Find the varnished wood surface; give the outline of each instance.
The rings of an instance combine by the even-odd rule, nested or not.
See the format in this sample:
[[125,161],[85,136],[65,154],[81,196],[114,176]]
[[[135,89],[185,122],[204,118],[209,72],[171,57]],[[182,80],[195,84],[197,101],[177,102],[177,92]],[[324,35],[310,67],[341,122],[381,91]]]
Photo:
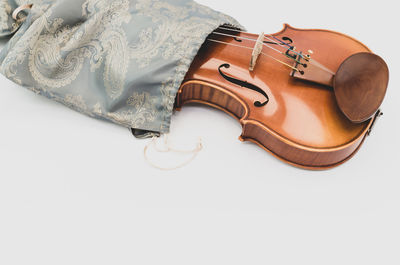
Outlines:
[[[290,69],[265,56],[261,55],[253,72],[248,72],[248,63],[252,51],[218,43],[206,42],[194,61],[177,96],[176,103],[177,109],[189,102],[203,103],[224,110],[237,118],[243,126],[242,140],[248,140],[256,143],[288,163],[301,167],[315,169],[322,169],[335,166],[350,158],[363,142],[372,120],[357,124],[353,123],[345,117],[339,109],[333,91],[321,85],[297,80],[290,76]],[[285,25],[284,30],[273,35],[280,37],[286,36],[291,38],[298,50],[314,50],[313,58],[333,72],[337,71],[342,62],[351,55],[360,52],[369,52],[368,48],[361,43],[349,37],[339,33],[322,30],[301,30]],[[243,87],[228,82],[218,73],[218,67],[225,63],[231,64],[231,68],[223,70],[225,73],[258,86],[268,94],[269,100],[268,105],[261,107],[255,107],[254,102],[263,99],[261,94]],[[289,59],[281,58],[272,50],[264,48],[262,52],[291,63]],[[232,38],[212,36],[213,38],[236,44],[238,43]],[[257,36],[249,33],[241,33],[237,36],[257,38]],[[243,39],[241,45],[252,46],[252,42]]]

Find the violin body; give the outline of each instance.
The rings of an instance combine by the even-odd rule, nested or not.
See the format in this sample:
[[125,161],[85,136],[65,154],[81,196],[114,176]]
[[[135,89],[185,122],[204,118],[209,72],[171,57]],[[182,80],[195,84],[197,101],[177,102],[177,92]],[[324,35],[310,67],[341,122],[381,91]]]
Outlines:
[[[335,92],[326,84],[295,78],[288,68],[266,56],[260,57],[253,71],[249,71],[249,59],[253,50],[240,48],[239,46],[253,47],[254,43],[247,39],[257,39],[258,35],[242,32],[237,32],[238,39],[221,35],[213,38],[222,42],[205,42],[194,60],[176,97],[176,109],[180,110],[183,105],[189,103],[200,103],[222,110],[236,118],[241,123],[243,130],[239,140],[254,142],[280,159],[295,166],[310,169],[324,169],[336,166],[346,161],[355,154],[368,134],[378,114],[373,116],[367,120],[357,123],[350,121],[339,108],[335,96]],[[286,24],[281,31],[269,36],[292,41],[297,51],[313,51],[312,58],[335,73],[344,61],[352,55],[361,52],[371,52],[363,43],[343,34],[326,30],[312,30],[296,29]],[[274,49],[263,49],[263,53],[275,56]],[[284,57],[283,62],[292,63]],[[267,44],[276,47],[273,43]]]

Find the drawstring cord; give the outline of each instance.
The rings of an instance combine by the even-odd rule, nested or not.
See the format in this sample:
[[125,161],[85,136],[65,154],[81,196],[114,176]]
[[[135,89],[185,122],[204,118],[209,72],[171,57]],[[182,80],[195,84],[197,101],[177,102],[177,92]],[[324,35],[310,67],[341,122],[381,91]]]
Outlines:
[[[164,148],[159,148],[156,143],[157,136],[153,136],[151,141],[145,146],[144,151],[144,156],[147,163],[153,167],[162,170],[166,171],[179,169],[187,165],[193,161],[196,157],[203,147],[201,138],[199,138],[199,140],[196,146],[193,150],[182,150],[176,149],[172,147],[171,146],[169,142],[168,134],[163,134],[164,138]],[[154,150],[160,153],[167,153],[171,152],[183,154],[192,154],[191,158],[188,160],[176,166],[172,167],[163,167],[158,165],[150,160],[148,156],[148,149],[151,147],[149,146],[153,146]]]
[[16,21],[19,22],[23,22],[26,18],[27,17],[21,18],[18,17],[19,13],[25,10],[29,10],[32,9],[33,5],[33,4],[24,4],[26,5],[22,5],[15,9],[12,14],[12,18]]

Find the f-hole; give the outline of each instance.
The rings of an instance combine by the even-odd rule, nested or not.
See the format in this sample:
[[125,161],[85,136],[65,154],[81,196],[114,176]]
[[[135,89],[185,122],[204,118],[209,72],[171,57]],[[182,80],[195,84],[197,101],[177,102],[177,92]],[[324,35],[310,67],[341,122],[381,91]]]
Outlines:
[[254,106],[259,107],[265,106],[269,101],[269,98],[265,91],[255,85],[230,76],[226,74],[220,69],[225,68],[227,69],[230,68],[230,65],[226,63],[227,64],[223,64],[218,67],[218,70],[221,76],[226,80],[241,87],[244,87],[250,89],[259,93],[265,97],[267,99],[263,102],[257,101],[254,102]]
[[264,41],[264,43],[274,45],[279,45],[283,46],[284,45],[288,47],[286,52],[285,53],[289,58],[296,59],[297,55],[294,53],[290,53],[294,51],[294,46],[290,44],[294,43],[292,42],[294,41],[290,38],[285,36],[281,38],[283,39],[281,40],[280,41],[277,37],[276,40],[278,41]]
[[294,41],[290,38],[285,36],[281,38],[283,39],[281,40],[280,41],[277,37],[276,40],[278,41],[265,41],[263,42],[267,44],[278,45],[288,45],[290,47],[294,47],[291,45],[293,42]]

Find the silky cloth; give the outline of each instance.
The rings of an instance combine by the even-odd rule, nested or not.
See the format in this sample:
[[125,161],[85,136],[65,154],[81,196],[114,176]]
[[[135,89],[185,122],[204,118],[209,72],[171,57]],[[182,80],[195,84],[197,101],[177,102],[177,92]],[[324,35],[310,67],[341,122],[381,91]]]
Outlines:
[[[207,36],[220,25],[224,25],[241,28],[236,20],[226,15],[191,1],[185,0],[81,0],[37,1],[0,0],[0,36],[5,37],[13,35],[0,53],[0,72],[13,81],[37,93],[62,103],[71,108],[92,117],[104,119],[129,128],[165,133],[169,131],[172,112],[176,94],[191,63]],[[33,8],[25,13],[21,12],[17,22],[11,18],[12,11],[19,6],[33,2]]]

